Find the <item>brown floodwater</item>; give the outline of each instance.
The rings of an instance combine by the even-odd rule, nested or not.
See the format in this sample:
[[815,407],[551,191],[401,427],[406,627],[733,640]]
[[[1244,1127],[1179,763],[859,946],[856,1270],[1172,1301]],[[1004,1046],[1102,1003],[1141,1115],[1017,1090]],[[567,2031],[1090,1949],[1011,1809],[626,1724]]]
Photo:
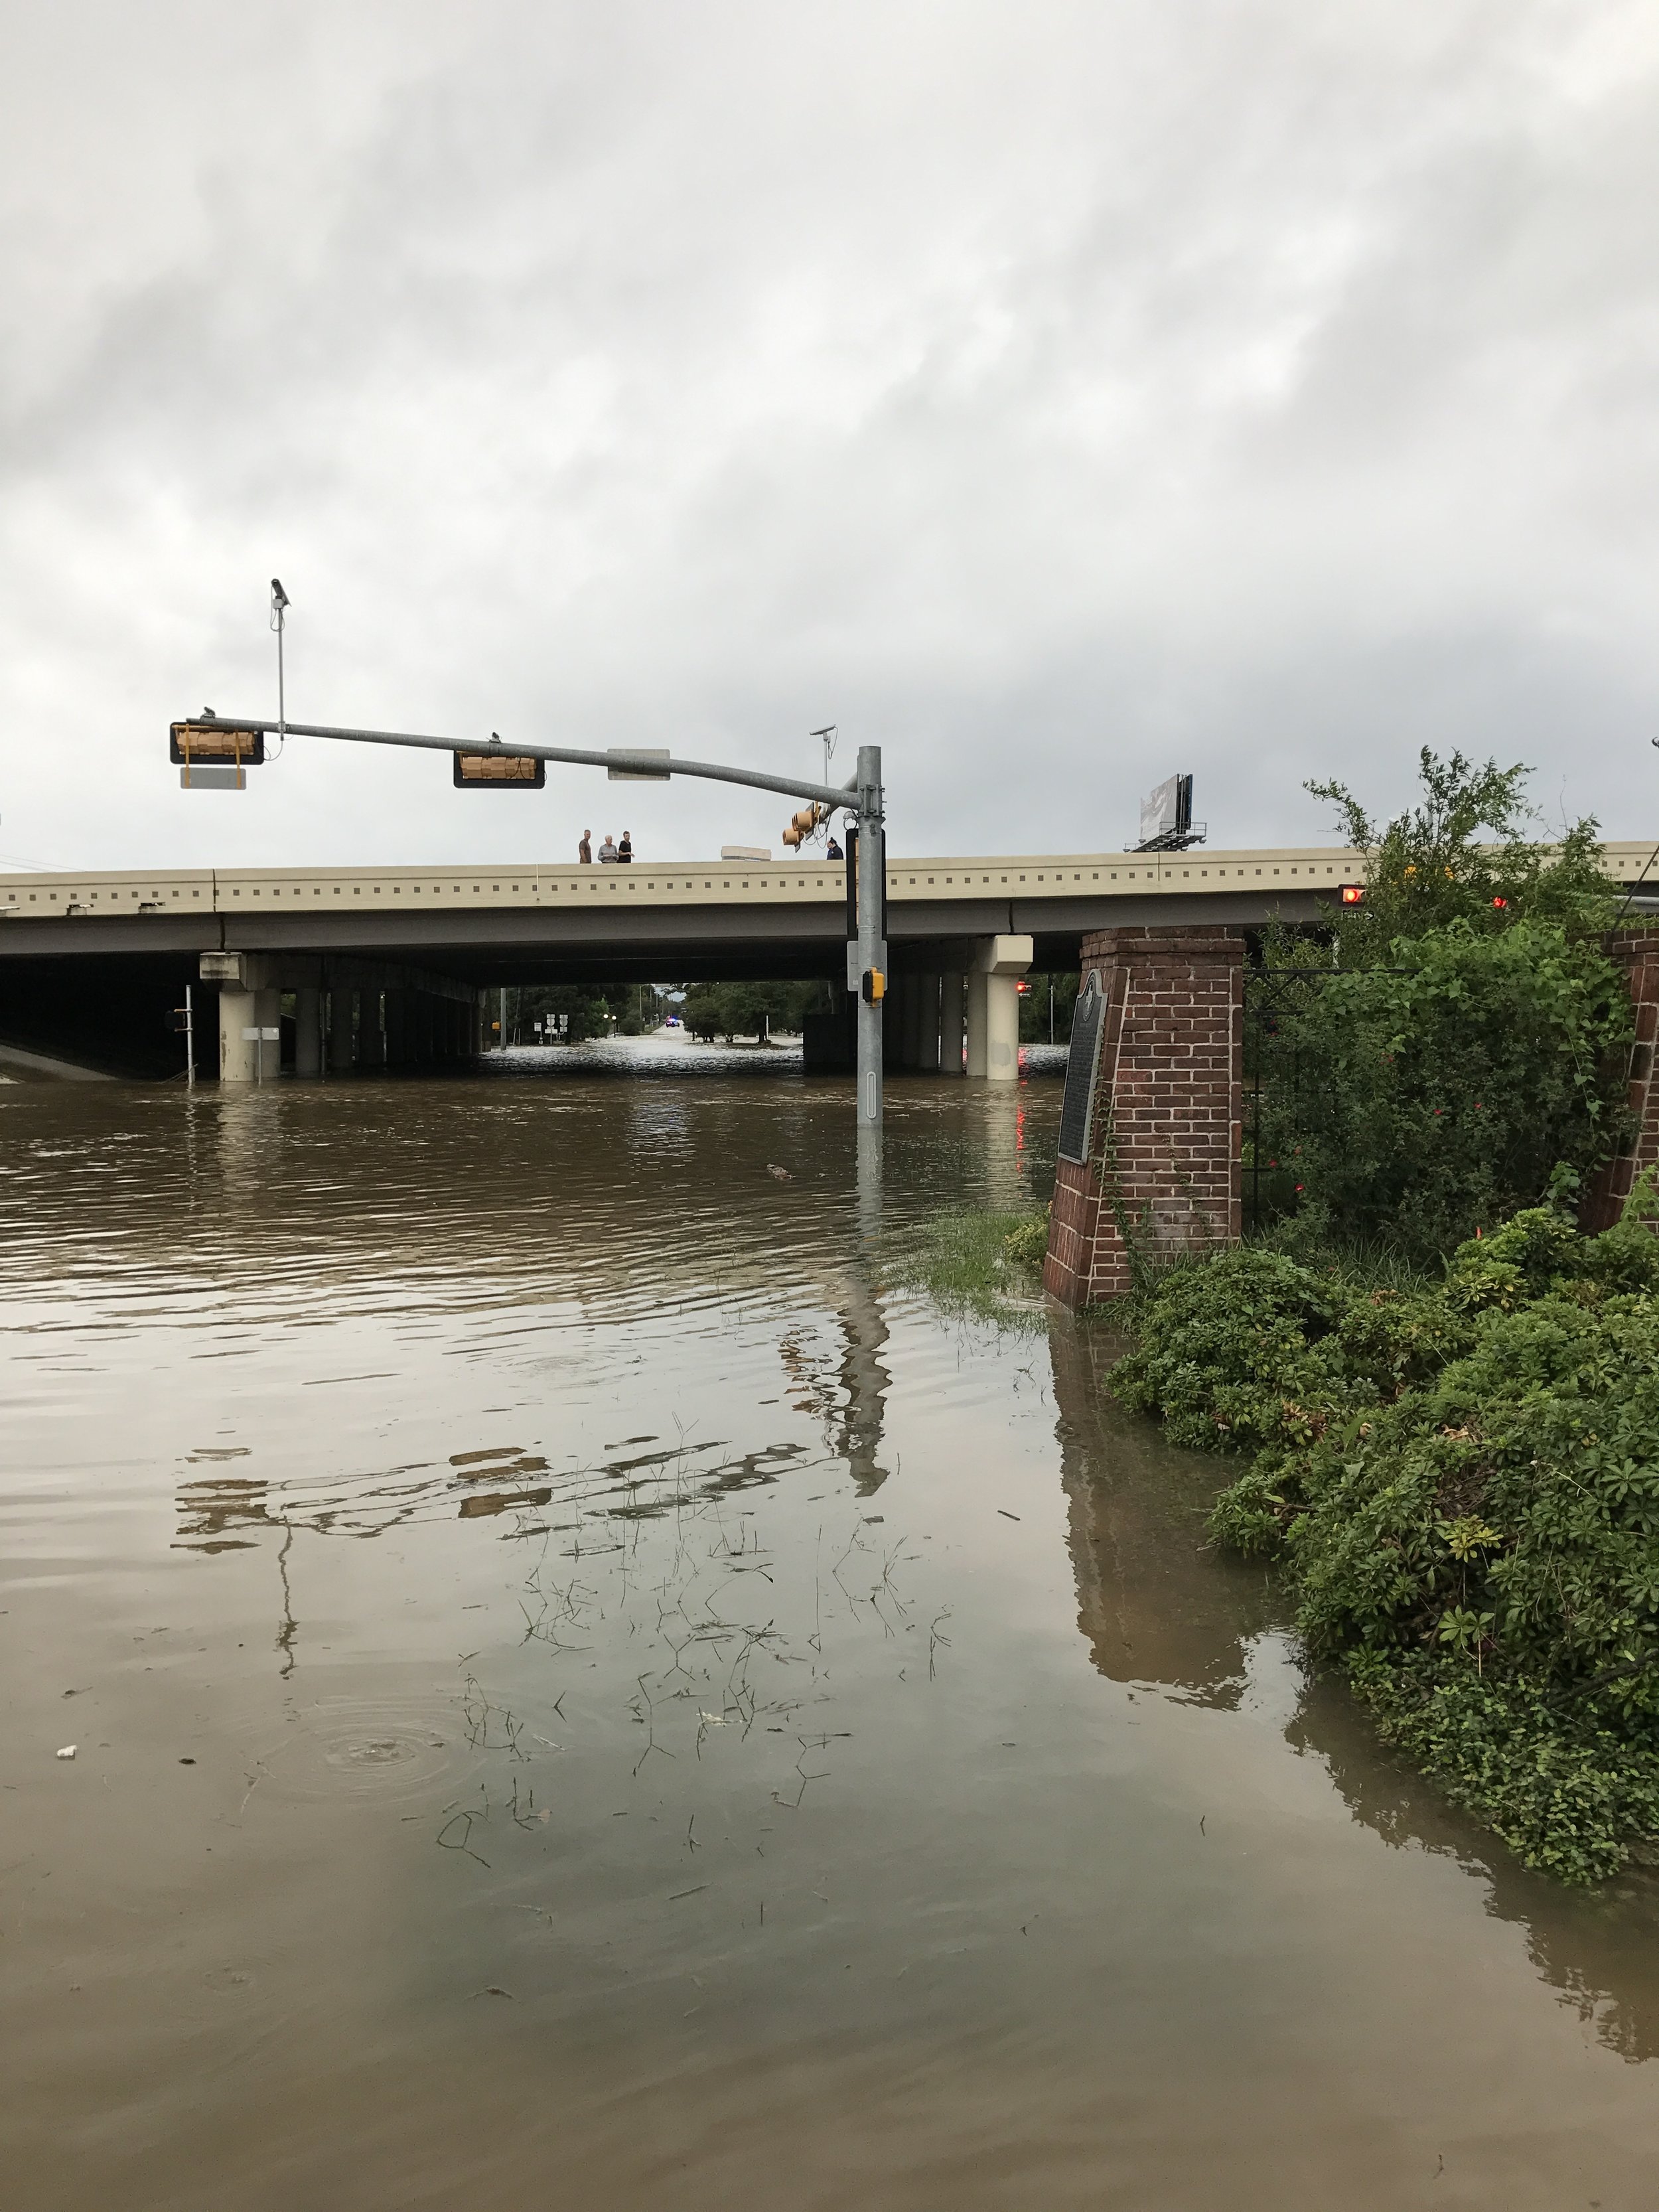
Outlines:
[[1003,1329],[934,1310],[896,1264],[931,1212],[1046,1196],[1059,1088],[894,1081],[881,1186],[859,1177],[846,1089],[781,1062],[643,1046],[507,1057],[489,1077],[278,1085],[245,1096],[87,1085],[0,1087],[0,1272],[6,1323],[0,1540],[0,2201],[23,2212],[383,2212],[423,2206],[1118,2209],[1650,2208],[1659,2196],[1659,1912],[1644,1879],[1585,1899],[1533,1879],[1379,1749],[1339,1691],[1305,1674],[1270,1581],[1203,1548],[1200,1514],[1222,1469],[1170,1449],[1104,1395],[1110,1340],[1040,1310]]

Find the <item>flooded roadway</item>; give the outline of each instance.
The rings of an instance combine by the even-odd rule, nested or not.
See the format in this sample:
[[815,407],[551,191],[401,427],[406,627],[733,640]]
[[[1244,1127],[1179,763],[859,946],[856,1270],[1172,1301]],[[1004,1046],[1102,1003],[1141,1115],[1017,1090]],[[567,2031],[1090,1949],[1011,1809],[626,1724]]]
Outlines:
[[1058,1316],[1004,1332],[939,1316],[891,1265],[933,1209],[1046,1196],[1059,1088],[893,1082],[879,1225],[860,1211],[846,1088],[786,1070],[662,1073],[649,1046],[518,1059],[487,1079],[348,1081],[233,1096],[100,1085],[0,1088],[0,1272],[6,1329],[0,1575],[0,2169],[18,2212],[281,2212],[426,2207],[1146,2208],[1650,2207],[1659,2191],[1659,1913],[1646,1879],[1585,1900],[1527,1876],[1379,1753],[1339,1692],[1306,1680],[1264,1577],[1203,1551],[1198,1519],[1218,1474],[1115,1411],[1099,1387],[1113,1346]]

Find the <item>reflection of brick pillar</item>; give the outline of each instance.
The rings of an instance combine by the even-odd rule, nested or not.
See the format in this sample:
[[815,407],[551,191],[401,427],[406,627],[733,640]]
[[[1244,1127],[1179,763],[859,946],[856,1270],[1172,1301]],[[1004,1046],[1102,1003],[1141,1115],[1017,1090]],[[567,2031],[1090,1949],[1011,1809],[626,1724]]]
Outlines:
[[1588,1188],[1580,1209],[1580,1225],[1587,1233],[1595,1233],[1613,1224],[1620,1217],[1636,1177],[1643,1170],[1659,1163],[1659,1084],[1655,1081],[1656,1041],[1659,1038],[1659,927],[1615,932],[1607,941],[1607,950],[1613,962],[1626,969],[1635,1018],[1635,1035],[1627,1066],[1627,1103],[1636,1126],[1626,1150],[1601,1170]]
[[1237,931],[1199,926],[1115,928],[1084,936],[1082,973],[1097,972],[1104,1000],[1095,1107],[1085,1166],[1061,1160],[1057,1170],[1044,1279],[1046,1288],[1073,1307],[1122,1294],[1131,1287],[1131,1256],[1124,1236],[1149,1260],[1168,1259],[1206,1245],[1237,1242],[1241,1231],[1243,937]]

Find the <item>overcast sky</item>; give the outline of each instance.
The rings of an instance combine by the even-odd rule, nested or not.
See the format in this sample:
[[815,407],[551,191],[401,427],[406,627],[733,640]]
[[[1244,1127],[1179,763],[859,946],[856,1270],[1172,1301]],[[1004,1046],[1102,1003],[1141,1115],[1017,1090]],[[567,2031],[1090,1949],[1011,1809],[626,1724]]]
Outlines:
[[708,854],[724,840],[777,844],[787,804],[709,787],[611,787],[593,770],[554,769],[542,794],[455,794],[446,760],[298,741],[241,796],[184,794],[164,756],[170,719],[275,708],[268,578],[290,592],[289,708],[298,718],[579,744],[644,744],[815,775],[814,726],[882,744],[898,851],[1106,850],[1133,838],[1142,789],[1190,769],[1213,843],[1301,842],[1331,834],[1303,778],[1340,774],[1381,811],[1404,802],[1420,743],[1532,763],[1545,811],[1597,811],[1610,836],[1659,833],[1659,9],[1649,0],[1119,0],[520,4],[5,0],[0,99],[0,854],[60,866],[571,856],[579,830],[631,828],[642,856]]

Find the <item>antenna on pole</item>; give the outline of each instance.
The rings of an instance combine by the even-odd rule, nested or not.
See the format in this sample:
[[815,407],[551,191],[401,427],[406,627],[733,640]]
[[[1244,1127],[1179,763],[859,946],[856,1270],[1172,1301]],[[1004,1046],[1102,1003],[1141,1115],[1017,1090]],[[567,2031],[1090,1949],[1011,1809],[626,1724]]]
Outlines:
[[277,639],[278,693],[279,696],[279,744],[285,739],[285,686],[283,647],[284,617],[289,601],[279,579],[273,577],[270,585],[270,627]]

